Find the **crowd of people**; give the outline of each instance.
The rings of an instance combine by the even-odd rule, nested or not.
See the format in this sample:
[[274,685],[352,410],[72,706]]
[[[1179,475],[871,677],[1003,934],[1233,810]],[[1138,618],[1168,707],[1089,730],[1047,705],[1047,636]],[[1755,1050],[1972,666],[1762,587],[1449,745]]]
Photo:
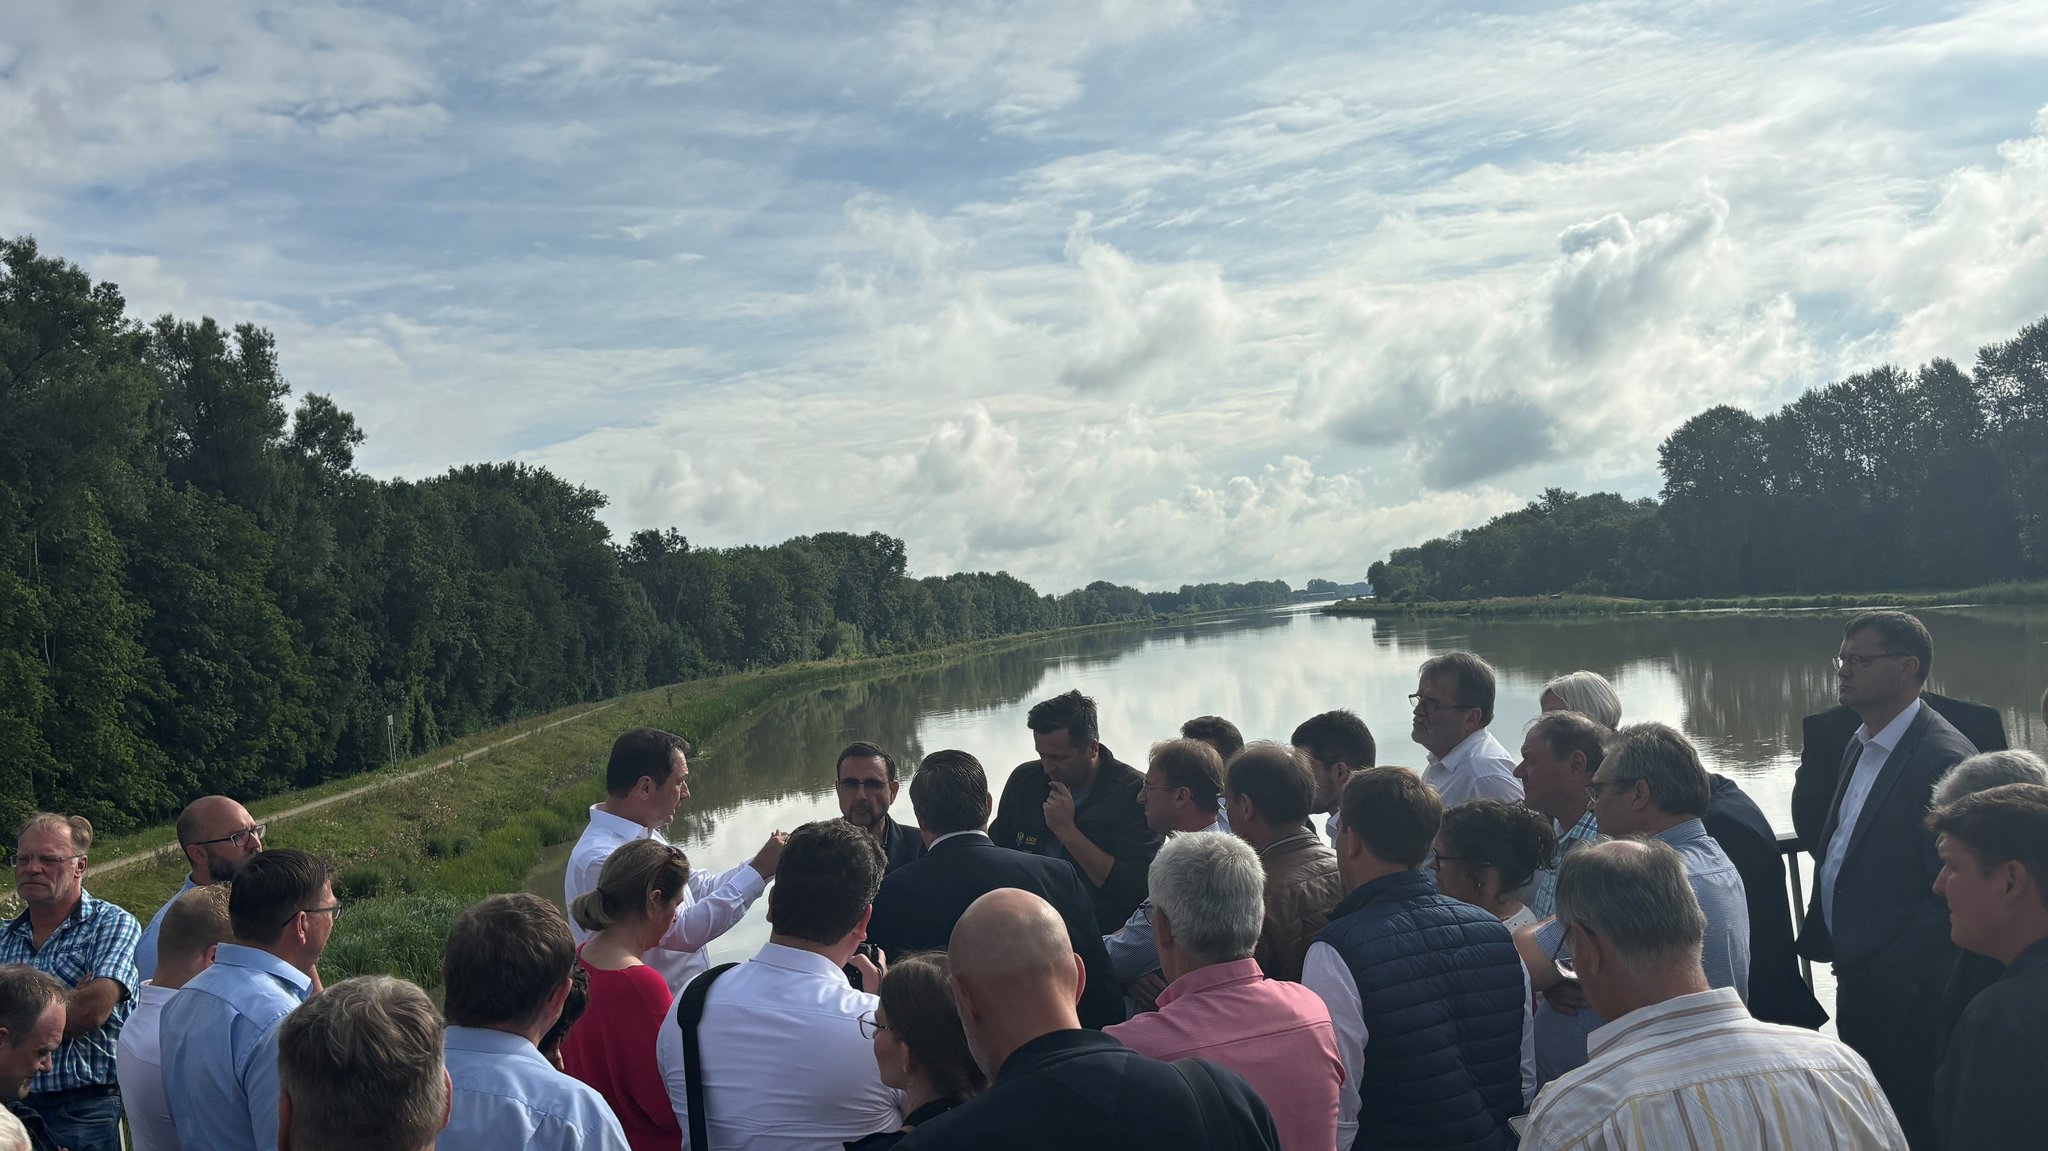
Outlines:
[[[263,844],[266,828],[231,798],[195,800],[176,827],[191,874],[147,926],[84,890],[93,831],[86,819],[39,813],[16,836],[14,878],[26,909],[0,930],[0,1151],[120,1151],[124,1119],[134,1151],[792,1151],[1046,1148],[1199,1149],[2021,1148],[2048,1136],[2048,766],[2008,749],[1997,711],[1925,692],[1933,639],[1912,615],[1871,611],[1848,621],[1836,660],[1841,707],[1809,718],[1792,807],[1818,879],[1797,934],[1774,829],[1734,781],[1708,772],[1688,737],[1663,723],[1626,723],[1613,685],[1584,671],[1550,682],[1515,754],[1492,733],[1497,682],[1479,655],[1453,652],[1423,663],[1410,714],[1422,770],[1380,764],[1374,734],[1344,709],[1307,718],[1286,741],[1247,741],[1227,719],[1202,715],[1128,763],[1102,744],[1093,700],[1071,691],[1030,709],[1035,756],[992,783],[971,753],[937,750],[908,774],[910,821],[901,820],[899,764],[876,743],[851,743],[833,767],[841,816],[777,833],[723,872],[697,866],[662,833],[689,794],[689,743],[652,728],[622,733],[567,869],[562,905],[531,894],[492,895],[461,913],[446,940],[441,1006],[406,981],[366,975],[323,987],[318,964],[344,910],[321,858]],[[710,965],[706,948],[766,897],[770,940],[745,962]],[[1798,966],[1801,958],[1835,965],[1837,1041]]]

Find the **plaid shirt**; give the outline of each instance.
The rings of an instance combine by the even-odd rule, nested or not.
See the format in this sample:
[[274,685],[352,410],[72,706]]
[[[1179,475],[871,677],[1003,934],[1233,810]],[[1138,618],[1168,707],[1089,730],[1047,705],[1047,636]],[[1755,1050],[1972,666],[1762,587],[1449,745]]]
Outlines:
[[38,950],[34,944],[29,912],[25,910],[0,928],[0,964],[27,964],[52,975],[70,989],[96,978],[109,978],[120,985],[124,995],[105,1024],[94,1032],[67,1039],[55,1053],[53,1070],[37,1074],[31,1085],[31,1095],[116,1084],[116,1049],[120,1029],[134,1006],[134,990],[140,983],[132,958],[142,930],[134,917],[115,905],[82,892],[79,904]]
[[1524,903],[1539,918],[1549,918],[1555,914],[1555,895],[1558,867],[1569,852],[1581,844],[1597,838],[1599,834],[1595,815],[1590,809],[1560,838],[1550,867],[1537,872],[1524,892]]

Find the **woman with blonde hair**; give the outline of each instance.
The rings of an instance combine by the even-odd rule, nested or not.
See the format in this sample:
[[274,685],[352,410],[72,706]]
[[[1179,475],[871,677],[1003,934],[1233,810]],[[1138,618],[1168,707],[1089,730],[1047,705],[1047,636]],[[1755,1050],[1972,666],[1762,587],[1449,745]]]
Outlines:
[[616,1114],[634,1151],[679,1151],[683,1136],[653,1053],[658,1032],[673,998],[662,974],[642,962],[641,955],[657,945],[672,925],[691,869],[682,851],[657,840],[643,838],[620,846],[606,859],[595,888],[577,898],[569,909],[577,923],[592,934],[577,954],[588,981],[588,1000],[583,1016],[560,1042],[564,1070],[601,1093]]
[[872,1042],[882,1083],[905,1093],[905,1118],[902,1130],[877,1134],[844,1144],[848,1151],[881,1151],[898,1143],[907,1132],[966,1101],[986,1087],[986,1079],[970,1051],[950,986],[947,954],[935,951],[911,954],[887,968],[880,987],[878,1008],[859,1023]]

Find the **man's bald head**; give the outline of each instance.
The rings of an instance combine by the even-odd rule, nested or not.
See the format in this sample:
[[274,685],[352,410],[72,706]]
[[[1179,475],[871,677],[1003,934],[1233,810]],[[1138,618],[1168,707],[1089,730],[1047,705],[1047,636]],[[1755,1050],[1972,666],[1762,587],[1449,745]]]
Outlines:
[[1056,911],[1042,898],[1022,889],[1004,888],[984,894],[971,905],[957,923],[950,939],[949,954],[952,973],[980,985],[1013,979],[1040,980],[1061,979],[1073,983],[1074,956],[1065,924]]
[[196,798],[183,809],[175,825],[179,842],[191,864],[192,878],[201,885],[228,881],[242,862],[262,848],[258,827],[244,806],[230,797],[214,795]]
[[992,1081],[1011,1052],[1041,1035],[1080,1027],[1075,1009],[1086,980],[1063,919],[1043,898],[1022,889],[1004,888],[982,895],[961,916],[950,938],[949,961],[956,1000],[972,1054]]

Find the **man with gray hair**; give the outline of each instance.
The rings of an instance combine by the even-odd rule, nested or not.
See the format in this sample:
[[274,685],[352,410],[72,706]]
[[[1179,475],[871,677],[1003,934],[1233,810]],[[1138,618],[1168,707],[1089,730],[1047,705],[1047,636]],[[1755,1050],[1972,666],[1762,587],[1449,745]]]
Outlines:
[[1671,845],[1653,840],[1605,842],[1580,848],[1564,861],[1558,881],[1558,917],[1566,926],[1566,952],[1594,1009],[1613,1021],[1592,1033],[1590,1062],[1548,1086],[1535,1102],[1520,1144],[1523,1151],[1619,1151],[1624,1148],[1691,1149],[1731,1147],[1895,1149],[1905,1138],[1866,1062],[1844,1044],[1811,1031],[1754,1020],[1732,988],[1711,988],[1699,958],[1707,924],[1683,858]]
[[1946,807],[1969,795],[2012,783],[2048,784],[2048,766],[2039,755],[2024,749],[2008,749],[1978,753],[1961,760],[1941,775],[1934,787],[1929,808]]
[[1168,984],[1158,998],[1158,1008],[1105,1031],[1134,1051],[1168,1062],[1199,1056],[1239,1073],[1272,1109],[1282,1149],[1334,1147],[1339,1094],[1344,1072],[1328,1010],[1318,995],[1301,984],[1267,979],[1253,956],[1264,926],[1263,871],[1258,855],[1247,842],[1232,836],[1190,836],[1170,839],[1150,866],[1149,887],[1159,955]]
[[[1705,827],[1702,819],[1711,801],[1711,784],[1694,748],[1681,733],[1662,723],[1648,723],[1626,726],[1610,740],[1600,766],[1588,788],[1600,831],[1612,838],[1650,838],[1672,847],[1682,858],[1696,901],[1706,915],[1702,959],[1710,986],[1732,988],[1743,1002],[1748,998],[1750,958],[1748,907],[1741,875]],[[1547,997],[1537,1008],[1535,1027],[1537,1078],[1545,1083],[1586,1061],[1588,1034],[1611,1018],[1593,1010],[1563,1011],[1555,998]],[[1566,930],[1562,915],[1524,936],[1523,953],[1537,991],[1548,991],[1562,981],[1556,964],[1550,960]]]
[[451,1090],[443,1059],[441,1019],[426,994],[413,984],[387,976],[362,976],[343,981],[294,1010],[279,1027],[277,1054],[279,1089],[278,1144],[280,1151],[431,1151],[449,1116]]

